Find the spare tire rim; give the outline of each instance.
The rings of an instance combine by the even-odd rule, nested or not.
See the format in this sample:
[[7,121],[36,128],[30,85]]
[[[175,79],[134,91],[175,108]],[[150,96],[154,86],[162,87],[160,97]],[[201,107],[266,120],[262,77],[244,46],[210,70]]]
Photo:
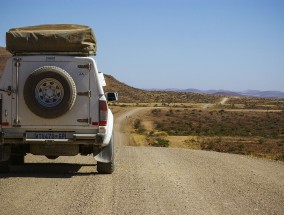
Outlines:
[[64,96],[64,89],[62,85],[58,80],[50,78],[45,78],[47,79],[42,79],[37,85],[35,89],[35,95],[37,100],[42,106],[47,107],[54,107],[58,105],[62,100]]

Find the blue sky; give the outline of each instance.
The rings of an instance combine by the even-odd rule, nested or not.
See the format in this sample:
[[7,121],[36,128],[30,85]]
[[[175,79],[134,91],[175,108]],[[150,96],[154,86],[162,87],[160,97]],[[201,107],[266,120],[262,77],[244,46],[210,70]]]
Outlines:
[[119,80],[132,86],[140,88],[178,88],[183,89],[190,88],[205,89],[221,89],[238,91],[250,89],[263,90],[277,90],[284,91],[284,1],[280,0],[139,0],[63,0],[59,1],[18,0],[0,2],[0,46],[5,46],[5,32],[10,28],[43,24],[62,23],[70,23],[88,25],[93,28],[98,42],[98,50],[96,58],[100,71],[114,76]]

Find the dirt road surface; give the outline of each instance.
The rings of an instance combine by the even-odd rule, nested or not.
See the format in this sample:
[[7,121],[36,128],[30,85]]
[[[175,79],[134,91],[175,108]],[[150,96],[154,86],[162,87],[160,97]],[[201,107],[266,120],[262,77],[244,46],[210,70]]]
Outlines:
[[[228,97],[226,97],[222,98],[222,99],[219,103],[220,105],[224,105],[229,99]],[[214,104],[210,103],[205,103],[207,104],[204,104],[202,108],[205,109],[212,107]]]
[[230,99],[228,97],[224,97],[221,101],[220,104],[223,105]]
[[128,134],[124,132],[123,128],[129,116],[140,110],[135,109],[117,117],[115,125],[116,131],[116,171],[111,175],[97,175],[94,159],[90,156],[62,157],[53,161],[42,157],[27,155],[25,166],[14,166],[11,173],[0,175],[0,215],[6,215],[19,214],[23,215],[56,214],[143,214],[223,214],[284,214],[284,163],[248,157],[244,156],[193,150],[167,148],[133,147],[127,146],[129,139]]

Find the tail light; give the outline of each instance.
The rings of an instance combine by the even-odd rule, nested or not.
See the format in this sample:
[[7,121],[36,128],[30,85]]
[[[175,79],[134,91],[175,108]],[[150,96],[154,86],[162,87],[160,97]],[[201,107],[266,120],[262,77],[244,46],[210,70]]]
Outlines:
[[108,113],[108,106],[107,101],[103,100],[100,100],[99,103],[99,126],[105,126],[107,125]]

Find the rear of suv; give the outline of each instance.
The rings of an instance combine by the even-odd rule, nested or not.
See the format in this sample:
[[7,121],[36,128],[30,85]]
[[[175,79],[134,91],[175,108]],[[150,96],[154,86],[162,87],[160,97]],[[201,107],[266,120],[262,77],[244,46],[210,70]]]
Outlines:
[[[108,102],[117,100],[117,93],[104,93],[105,80],[102,73],[99,73],[94,58],[89,55],[96,53],[96,42],[92,31],[88,26],[71,25],[47,25],[43,26],[36,26],[17,29],[12,29],[6,34],[7,48],[13,55],[7,62],[0,81],[0,172],[8,172],[11,164],[19,165],[24,163],[24,156],[28,153],[36,155],[44,155],[50,159],[55,159],[59,156],[74,156],[78,154],[85,155],[92,154],[97,162],[97,172],[102,173],[112,173],[114,169],[114,148],[113,115],[108,106]],[[53,47],[44,47],[46,42],[54,43]],[[64,41],[66,47],[57,44],[58,40]],[[26,37],[27,41],[21,42]]]

